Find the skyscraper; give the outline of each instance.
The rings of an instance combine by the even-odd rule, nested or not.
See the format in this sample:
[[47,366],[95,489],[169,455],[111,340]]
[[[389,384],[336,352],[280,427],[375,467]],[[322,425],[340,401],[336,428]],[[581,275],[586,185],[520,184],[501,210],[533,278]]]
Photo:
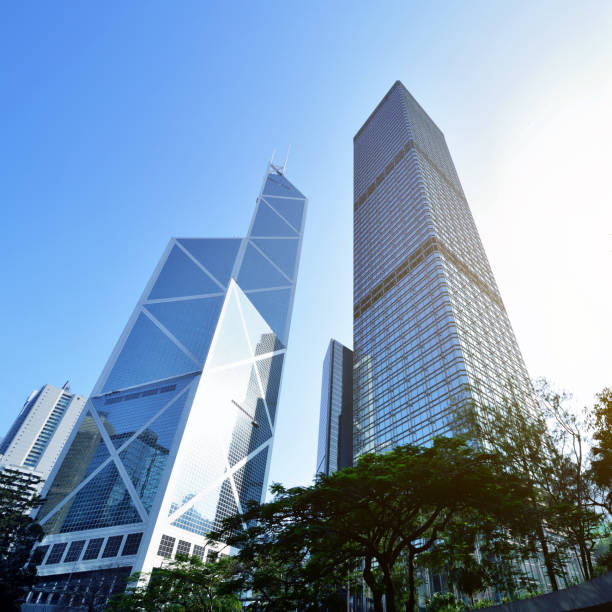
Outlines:
[[517,397],[530,409],[535,409],[530,380],[442,132],[401,83],[396,82],[354,137],[354,456],[407,443],[426,443],[435,435],[454,434],[462,430],[461,412],[472,405],[493,407],[507,397]]
[[33,391],[27,399],[12,426],[0,445],[0,466],[10,466],[17,469],[35,471],[43,480],[48,477],[64,446],[86,402],[86,397],[71,393],[67,382],[62,388],[47,384],[37,391]]
[[177,553],[205,556],[207,544],[204,536],[224,518],[243,509],[250,500],[260,501],[265,497],[282,368],[286,350],[306,205],[305,197],[285,178],[282,169],[269,165],[247,237],[222,239],[172,238],[103,371],[43,495],[48,499],[37,515],[47,534],[37,552],[39,584],[28,603],[60,603],[67,607],[78,605],[83,590],[95,590],[101,599],[124,587],[123,577],[135,571],[147,571]]
[[328,475],[339,469],[352,465],[353,401],[352,385],[353,355],[352,351],[337,341],[332,339],[325,356],[323,367],[318,445],[316,473],[324,473]]

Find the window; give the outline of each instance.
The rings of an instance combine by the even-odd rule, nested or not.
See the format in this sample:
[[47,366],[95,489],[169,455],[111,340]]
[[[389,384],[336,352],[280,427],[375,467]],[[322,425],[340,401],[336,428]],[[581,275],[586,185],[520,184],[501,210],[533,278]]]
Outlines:
[[47,556],[46,564],[54,564],[59,563],[62,557],[68,543],[60,543],[58,544],[54,544],[52,547],[48,557]]
[[176,551],[176,554],[186,555],[188,556],[190,552],[191,546],[190,542],[179,540]]
[[165,557],[171,557],[175,541],[175,538],[166,535],[162,535],[157,555]]
[[197,545],[194,545],[193,556],[200,558],[203,562],[205,558],[205,547]]
[[90,540],[88,544],[87,548],[83,557],[83,560],[88,560],[97,559],[99,553],[103,544],[104,538],[95,538]]
[[128,534],[121,554],[123,556],[129,555],[133,555],[137,553],[139,548],[143,533],[136,533]]
[[108,538],[107,542],[102,555],[102,558],[106,558],[113,557],[117,556],[123,537],[123,534],[118,536],[112,536]]
[[64,561],[67,562],[73,562],[78,560],[80,556],[85,544],[85,540],[78,540],[71,543],[65,558]]

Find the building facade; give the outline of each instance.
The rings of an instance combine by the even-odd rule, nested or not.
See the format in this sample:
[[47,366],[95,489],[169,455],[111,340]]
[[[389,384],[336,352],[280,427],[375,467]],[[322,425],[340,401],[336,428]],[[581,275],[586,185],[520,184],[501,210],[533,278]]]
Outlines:
[[286,351],[307,199],[287,180],[282,170],[270,164],[246,238],[212,239],[172,238],[100,377],[65,450],[43,493],[47,500],[37,515],[47,534],[37,551],[39,584],[27,600],[30,607],[49,602],[70,608],[82,604],[94,592],[99,602],[125,586],[124,577],[135,571],[148,571],[178,553],[207,557],[206,535],[226,517],[244,509],[249,500],[262,501],[266,491],[283,363]]
[[380,452],[404,443],[426,444],[436,435],[452,435],[463,431],[465,409],[493,407],[509,397],[516,397],[530,409],[535,409],[531,383],[503,303],[442,132],[398,80],[354,137],[354,458],[371,451]]
[[0,445],[0,466],[27,471],[33,471],[44,480],[47,479],[76,423],[88,398],[70,392],[69,384],[65,383],[62,388],[47,384],[37,391],[33,391],[24,404],[18,416]]
[[353,366],[353,352],[339,342],[332,339],[325,356],[323,366],[317,460],[316,474],[321,473],[328,475],[338,470],[352,465],[353,405],[353,378],[352,374]]

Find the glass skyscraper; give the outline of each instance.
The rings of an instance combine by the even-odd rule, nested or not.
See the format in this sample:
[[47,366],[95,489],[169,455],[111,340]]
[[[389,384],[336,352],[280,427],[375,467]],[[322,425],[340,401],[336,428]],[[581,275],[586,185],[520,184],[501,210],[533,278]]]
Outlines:
[[530,410],[536,410],[530,380],[462,188],[442,132],[399,81],[394,84],[354,138],[354,457],[370,451],[380,452],[404,443],[427,443],[436,435],[452,435],[463,430],[462,411],[473,406],[493,407],[507,397],[517,397]]
[[270,163],[246,238],[220,239],[172,238],[102,373],[42,495],[47,499],[37,515],[47,534],[37,551],[39,583],[27,604],[57,603],[69,608],[81,604],[83,591],[95,589],[101,599],[125,587],[124,577],[135,571],[148,571],[176,553],[207,556],[205,534],[252,500],[259,502],[265,497],[282,370],[286,349],[307,201],[281,171]]
[[338,470],[352,465],[353,401],[352,387],[353,381],[353,352],[339,342],[332,339],[325,356],[323,365],[321,399],[316,472],[328,475]]

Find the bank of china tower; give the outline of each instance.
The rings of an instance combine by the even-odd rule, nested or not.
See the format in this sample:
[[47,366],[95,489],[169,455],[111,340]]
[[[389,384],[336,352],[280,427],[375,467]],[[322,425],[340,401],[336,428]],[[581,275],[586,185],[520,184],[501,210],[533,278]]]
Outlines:
[[249,500],[261,501],[265,496],[275,424],[282,368],[286,350],[307,199],[288,180],[281,169],[269,165],[247,237],[226,239],[172,238],[120,338],[42,495],[47,499],[37,515],[47,534],[37,550],[39,585],[29,596],[29,604],[54,603],[69,607],[80,604],[78,593],[96,588],[102,598],[125,588],[125,577],[136,571],[148,571],[178,553],[207,557],[206,533],[219,526],[222,519],[244,509]]

